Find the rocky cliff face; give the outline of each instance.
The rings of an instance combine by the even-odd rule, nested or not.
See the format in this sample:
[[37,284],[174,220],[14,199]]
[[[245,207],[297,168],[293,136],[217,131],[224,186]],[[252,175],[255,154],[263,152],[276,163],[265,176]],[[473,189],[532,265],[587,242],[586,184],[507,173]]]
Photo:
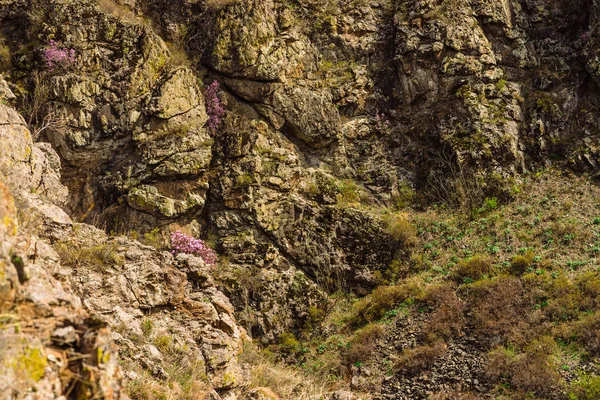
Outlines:
[[[131,385],[127,392],[161,396],[163,380],[176,384],[183,379],[195,379],[200,385],[172,389],[174,396],[205,395],[215,399],[221,398],[215,389],[225,396],[243,382],[244,374],[236,359],[247,336],[236,323],[232,304],[214,285],[210,269],[201,258],[188,255],[175,256],[124,237],[108,238],[106,233],[89,225],[74,223],[60,206],[66,204],[68,191],[60,182],[60,158],[48,143],[34,143],[23,118],[12,108],[2,105],[0,112],[0,139],[6,146],[0,158],[2,205],[0,305],[1,309],[0,385],[3,399],[103,398],[112,399],[127,398],[123,370],[118,361],[118,350]],[[173,370],[174,359],[181,370]]]
[[[48,363],[50,351],[113,354],[115,344],[126,362],[126,381],[148,390],[178,379],[172,363],[178,359],[214,398],[233,396],[247,377],[236,359],[247,334],[264,345],[276,343],[286,334],[307,332],[335,302],[330,295],[338,291],[363,296],[382,283],[398,282],[415,263],[413,230],[402,208],[416,200],[423,206],[437,201],[472,210],[487,198],[511,199],[527,171],[555,165],[594,175],[598,161],[597,4],[592,1],[385,1],[239,0],[235,1],[87,0],[40,1],[8,0],[0,2],[5,76],[10,79],[3,98],[25,115],[27,122],[9,105],[1,109],[2,174],[5,185],[3,246],[5,290],[6,335],[31,344],[9,347],[3,359],[17,372],[19,354],[41,359],[32,376],[20,378],[15,397],[24,397],[37,379],[39,388],[60,395],[86,391],[119,398],[123,375],[113,356],[84,361]],[[218,268],[210,268],[198,257],[174,256],[133,240],[144,235],[159,249],[176,228],[207,239],[222,256]],[[14,318],[32,322],[45,317],[53,327],[19,333]],[[47,49],[74,54],[52,67]],[[91,386],[64,376],[66,370],[85,375]],[[219,93],[207,94],[207,86],[218,81]],[[181,397],[193,390],[178,382]],[[225,116],[215,116],[216,103],[226,110]],[[97,326],[108,323],[113,333]]]

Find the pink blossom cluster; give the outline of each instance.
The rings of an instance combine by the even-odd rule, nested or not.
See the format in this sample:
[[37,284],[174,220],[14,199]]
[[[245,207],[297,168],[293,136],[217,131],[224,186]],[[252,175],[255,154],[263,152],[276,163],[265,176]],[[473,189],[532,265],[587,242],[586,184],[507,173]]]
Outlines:
[[49,71],[54,71],[58,67],[67,67],[75,61],[75,50],[62,47],[56,42],[53,40],[51,40],[48,47],[44,49],[43,54],[47,67]]
[[207,245],[203,240],[194,238],[179,231],[177,231],[172,233],[170,237],[172,252],[174,254],[182,253],[191,254],[201,257],[205,262],[207,264],[213,266],[217,260],[217,253]]
[[380,114],[378,110],[375,115],[375,119],[376,125],[377,130],[382,131],[388,129],[390,125],[390,123],[385,114],[381,113]]
[[218,81],[213,81],[213,83],[206,88],[205,96],[206,98],[206,107],[207,113],[209,117],[207,124],[210,129],[215,130],[221,122],[221,118],[225,115],[225,110],[219,97],[218,96],[218,92],[220,88],[220,85]]

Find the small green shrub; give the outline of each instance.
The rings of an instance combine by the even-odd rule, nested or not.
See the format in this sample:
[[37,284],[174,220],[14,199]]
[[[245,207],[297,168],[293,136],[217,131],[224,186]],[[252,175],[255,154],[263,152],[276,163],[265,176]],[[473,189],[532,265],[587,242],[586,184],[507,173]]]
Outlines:
[[408,247],[414,247],[417,243],[417,230],[405,217],[394,214],[385,214],[383,219],[391,236],[397,241]]
[[595,400],[600,399],[600,376],[596,375],[581,374],[578,379],[571,384],[571,390],[569,394],[569,400]]
[[487,197],[489,198],[485,198],[482,207],[477,211],[481,214],[482,213],[490,212],[497,209],[498,207],[498,199],[495,197]]
[[514,257],[511,261],[510,266],[510,273],[517,276],[523,275],[531,266],[533,263],[533,255],[530,251],[524,255],[518,255]]
[[371,322],[378,321],[384,316],[386,312],[393,309],[402,303],[421,293],[422,290],[419,285],[411,282],[408,282],[401,285],[393,286],[381,286],[375,289],[372,294],[360,300],[355,304],[353,316],[349,320],[350,326],[359,327]]
[[360,185],[353,181],[348,179],[344,179],[339,181],[337,185],[337,202],[338,206],[343,207],[355,207],[360,206],[364,199],[365,195],[364,191]]
[[482,256],[477,255],[468,259],[462,260],[458,263],[452,275],[458,282],[475,281],[480,279],[492,272],[492,265],[489,259]]
[[163,239],[162,234],[159,228],[155,228],[150,231],[143,234],[143,238],[141,242],[147,245],[152,246],[158,249],[162,248],[165,244],[165,240]]
[[300,343],[292,333],[287,332],[283,333],[279,336],[279,348],[281,352],[289,354],[293,354],[297,353],[300,349]]
[[146,318],[142,321],[141,326],[141,328],[144,335],[147,337],[152,333],[153,327],[153,323],[151,319]]

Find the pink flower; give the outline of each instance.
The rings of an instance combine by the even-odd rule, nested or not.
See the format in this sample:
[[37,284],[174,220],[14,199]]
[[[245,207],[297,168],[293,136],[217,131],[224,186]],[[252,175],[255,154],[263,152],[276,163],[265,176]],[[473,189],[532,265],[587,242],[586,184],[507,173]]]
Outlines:
[[170,237],[172,250],[171,250],[173,254],[183,253],[195,255],[201,257],[205,262],[207,264],[211,266],[215,264],[217,260],[217,253],[207,245],[203,240],[194,238],[179,231],[177,231],[172,233]]
[[53,40],[51,40],[48,47],[43,50],[43,56],[45,60],[47,69],[50,71],[54,71],[57,67],[61,67],[65,68],[71,65],[75,60],[75,50],[62,47],[56,42]]
[[221,122],[221,118],[225,115],[225,110],[219,97],[218,96],[218,92],[220,88],[220,85],[218,81],[213,81],[213,83],[206,88],[205,96],[206,98],[206,107],[207,113],[209,117],[207,124],[210,130],[215,130]]

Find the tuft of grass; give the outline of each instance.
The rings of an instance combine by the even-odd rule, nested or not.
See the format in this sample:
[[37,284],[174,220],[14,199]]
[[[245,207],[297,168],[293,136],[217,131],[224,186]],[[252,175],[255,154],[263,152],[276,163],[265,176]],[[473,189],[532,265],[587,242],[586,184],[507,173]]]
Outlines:
[[369,324],[355,333],[348,343],[348,345],[344,355],[344,360],[346,364],[352,365],[356,365],[367,360],[374,354],[375,350],[376,341],[382,337],[384,332],[382,325],[378,324]]
[[173,348],[173,339],[171,335],[162,334],[157,336],[153,338],[153,344],[163,353],[168,354],[172,352]]
[[68,242],[63,242],[55,245],[55,248],[61,258],[61,262],[66,265],[78,267],[85,267],[103,270],[116,266],[120,267],[125,264],[125,258],[117,250],[117,244],[107,243],[91,246],[80,246],[74,243]]
[[429,345],[421,346],[405,350],[403,352],[395,363],[393,368],[395,372],[408,375],[414,375],[424,370],[429,368],[441,357],[446,353],[447,347],[445,343],[439,341]]
[[249,342],[244,345],[243,351],[240,355],[239,358],[242,363],[252,365],[250,372],[250,378],[245,388],[246,394],[257,388],[269,388],[275,391],[277,395],[284,399],[299,398],[315,398],[327,391],[328,384],[324,375],[309,375],[301,372],[296,369],[281,363],[276,362],[268,351],[262,351],[254,344]]
[[533,262],[533,252],[529,252],[524,255],[517,255],[513,257],[510,263],[510,270],[511,274],[518,276],[522,275],[532,266]]
[[404,216],[392,213],[383,216],[383,220],[386,225],[388,231],[395,240],[407,247],[414,247],[418,242],[416,229]]

